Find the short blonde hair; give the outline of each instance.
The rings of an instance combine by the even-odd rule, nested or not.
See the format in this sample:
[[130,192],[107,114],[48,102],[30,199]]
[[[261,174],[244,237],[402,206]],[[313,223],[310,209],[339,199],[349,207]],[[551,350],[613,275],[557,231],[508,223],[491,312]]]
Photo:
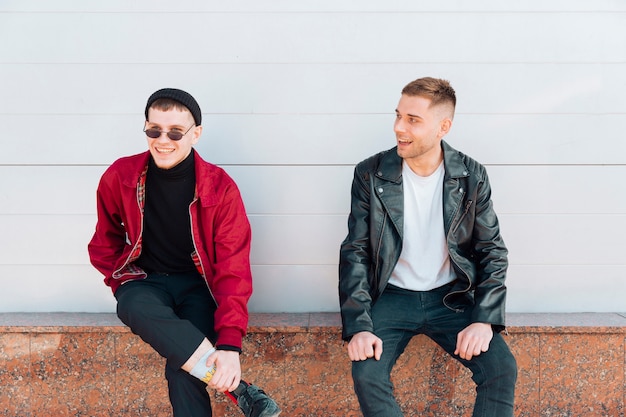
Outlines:
[[456,96],[455,91],[447,80],[428,77],[423,77],[415,80],[406,85],[402,91],[402,95],[413,96],[417,96],[427,98],[431,100],[431,106],[435,106],[444,104],[451,106],[453,115],[456,104]]

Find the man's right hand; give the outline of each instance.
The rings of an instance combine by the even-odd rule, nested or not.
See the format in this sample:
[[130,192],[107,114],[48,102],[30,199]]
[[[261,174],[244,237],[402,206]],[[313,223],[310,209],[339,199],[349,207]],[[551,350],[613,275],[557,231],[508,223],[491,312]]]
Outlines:
[[348,350],[349,358],[353,361],[362,361],[372,357],[379,360],[383,351],[383,344],[382,340],[370,332],[365,331],[357,333],[353,336],[348,345]]

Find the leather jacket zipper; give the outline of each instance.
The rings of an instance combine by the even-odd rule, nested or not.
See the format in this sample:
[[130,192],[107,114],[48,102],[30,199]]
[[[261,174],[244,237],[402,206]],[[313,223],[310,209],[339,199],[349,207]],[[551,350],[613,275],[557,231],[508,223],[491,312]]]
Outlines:
[[465,205],[465,208],[463,213],[455,225],[454,230],[453,228],[452,233],[456,232],[456,231],[462,222],[464,218],[468,212],[473,202],[472,200],[468,200]]
[[[462,268],[459,265],[455,260],[453,254],[454,252],[449,250],[449,256],[451,261],[457,269],[463,273],[467,279],[468,285],[466,289],[459,291],[454,291],[445,296],[443,300],[445,306],[451,310],[455,312],[460,313],[464,311],[464,310],[452,307],[446,301],[447,296],[453,294],[461,294],[470,291],[472,285],[470,275]],[[464,211],[455,225],[454,228],[449,230],[446,236],[447,243],[450,239],[450,234],[455,232],[457,230],[469,209],[474,201],[470,200],[466,202]]]
[[[377,246],[377,250],[375,256],[376,265],[375,278],[375,282],[377,282],[381,283],[380,278],[378,260],[380,256],[380,251],[382,246],[382,242],[386,225],[387,220],[387,216],[386,213],[383,217],[383,221],[379,238]],[[380,290],[380,288],[377,289]]]

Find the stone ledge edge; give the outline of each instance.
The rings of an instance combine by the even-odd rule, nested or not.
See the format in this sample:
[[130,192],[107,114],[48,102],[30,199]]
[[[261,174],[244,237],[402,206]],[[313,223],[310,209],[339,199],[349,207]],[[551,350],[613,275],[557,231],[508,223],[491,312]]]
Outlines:
[[[126,333],[131,331],[117,319],[116,313],[82,313],[78,312],[60,313],[8,313],[0,313],[0,332],[5,333],[88,333],[93,332]],[[588,334],[599,333],[610,334],[621,333],[626,334],[626,313],[508,313],[507,318],[507,329],[509,334],[535,333]],[[321,312],[319,313],[250,313],[248,333],[338,333],[342,327],[339,312]]]

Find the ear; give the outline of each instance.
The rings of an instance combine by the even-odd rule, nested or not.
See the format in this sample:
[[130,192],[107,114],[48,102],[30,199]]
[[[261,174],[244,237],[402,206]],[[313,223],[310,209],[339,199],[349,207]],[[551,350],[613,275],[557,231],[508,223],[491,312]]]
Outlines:
[[452,121],[449,117],[445,117],[440,121],[439,136],[441,138],[442,138],[449,133],[450,130],[452,125]]
[[196,126],[194,129],[191,141],[192,145],[193,145],[197,144],[201,135],[203,128],[202,126]]

